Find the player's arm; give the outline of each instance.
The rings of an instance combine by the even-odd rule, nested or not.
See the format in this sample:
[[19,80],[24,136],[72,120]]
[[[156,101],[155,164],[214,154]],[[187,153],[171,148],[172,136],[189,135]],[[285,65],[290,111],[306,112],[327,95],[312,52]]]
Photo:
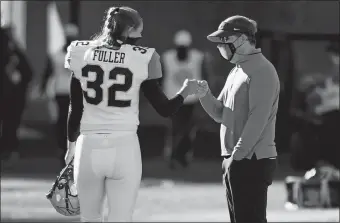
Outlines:
[[72,142],[76,141],[79,135],[80,123],[82,117],[83,111],[83,95],[80,81],[75,77],[73,73],[72,74],[70,88],[70,101],[68,119],[67,125],[68,141]]
[[68,144],[68,148],[67,152],[65,156],[65,161],[67,165],[72,159],[74,155],[75,151],[75,143],[80,133],[80,124],[83,112],[83,95],[81,86],[80,81],[76,78],[75,78],[73,72],[72,74],[70,86],[70,101],[68,118],[67,123],[67,132]]
[[187,92],[181,91],[174,97],[169,100],[162,90],[158,80],[162,77],[162,69],[160,61],[160,55],[155,51],[149,63],[148,71],[149,77],[147,80],[142,83],[141,88],[145,96],[149,101],[153,107],[160,115],[164,117],[168,117],[172,115],[182,106],[184,99],[187,96]]
[[67,52],[65,56],[64,66],[65,68],[71,70],[70,93],[69,114],[68,113],[67,127],[68,141],[70,142],[74,142],[76,141],[79,134],[79,131],[80,123],[83,111],[83,94],[80,81],[77,79],[73,71],[72,64],[72,56],[74,49],[75,45],[77,41],[73,41],[67,48]]
[[165,67],[165,62],[163,57],[160,57],[161,70],[161,74],[162,74],[160,78],[158,80],[161,86],[164,87],[164,83],[165,77],[167,74],[167,70],[165,69],[166,65]]

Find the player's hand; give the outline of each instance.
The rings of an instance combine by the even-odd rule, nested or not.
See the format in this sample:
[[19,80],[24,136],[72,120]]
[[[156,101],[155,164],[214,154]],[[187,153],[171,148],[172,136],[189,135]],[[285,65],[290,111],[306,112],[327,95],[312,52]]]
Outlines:
[[202,80],[200,80],[198,81],[197,96],[200,98],[205,96],[209,90],[209,86],[207,82],[208,81]]
[[183,83],[181,90],[179,91],[179,95],[180,94],[185,98],[190,95],[193,95],[197,93],[198,85],[198,81],[194,79],[185,79],[185,81]]
[[74,156],[75,152],[75,150],[76,142],[68,142],[68,149],[66,154],[64,158],[65,160],[66,165],[68,165],[72,160]]
[[194,79],[186,79],[183,84],[183,86],[184,86],[188,89],[189,95],[192,95],[197,93],[198,87],[198,81]]

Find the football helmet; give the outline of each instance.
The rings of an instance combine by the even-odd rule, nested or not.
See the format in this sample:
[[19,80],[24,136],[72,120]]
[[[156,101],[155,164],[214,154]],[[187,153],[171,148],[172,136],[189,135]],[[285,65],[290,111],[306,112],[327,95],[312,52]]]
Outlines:
[[65,216],[76,216],[80,214],[80,206],[77,192],[76,187],[74,182],[73,169],[73,159],[65,168],[63,168],[46,197],[51,203],[57,212]]

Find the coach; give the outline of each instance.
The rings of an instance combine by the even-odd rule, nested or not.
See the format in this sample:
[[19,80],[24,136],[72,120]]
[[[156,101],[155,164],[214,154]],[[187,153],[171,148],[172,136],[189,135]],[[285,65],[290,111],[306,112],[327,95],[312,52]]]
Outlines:
[[206,112],[217,122],[221,123],[220,133],[223,176],[225,184],[231,222],[242,223],[266,223],[267,190],[273,179],[273,174],[276,167],[276,159],[277,153],[274,140],[275,136],[275,125],[278,106],[280,86],[278,76],[274,66],[261,54],[261,49],[255,48],[255,34],[257,30],[257,22],[242,16],[232,16],[221,23],[217,31],[207,37],[210,41],[216,43],[222,57],[235,65],[228,76],[224,87],[217,100],[211,93],[206,81],[200,81],[199,94],[201,103]]

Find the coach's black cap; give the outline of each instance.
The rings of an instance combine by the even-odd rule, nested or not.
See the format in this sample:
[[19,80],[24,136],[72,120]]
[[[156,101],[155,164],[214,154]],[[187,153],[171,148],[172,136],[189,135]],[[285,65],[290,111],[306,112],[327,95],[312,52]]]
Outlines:
[[238,15],[227,18],[226,20],[222,21],[218,28],[218,30],[214,32],[207,36],[207,40],[214,42],[221,42],[221,38],[241,33],[244,34],[251,36],[254,36],[257,31],[257,26],[256,22],[246,17]]

